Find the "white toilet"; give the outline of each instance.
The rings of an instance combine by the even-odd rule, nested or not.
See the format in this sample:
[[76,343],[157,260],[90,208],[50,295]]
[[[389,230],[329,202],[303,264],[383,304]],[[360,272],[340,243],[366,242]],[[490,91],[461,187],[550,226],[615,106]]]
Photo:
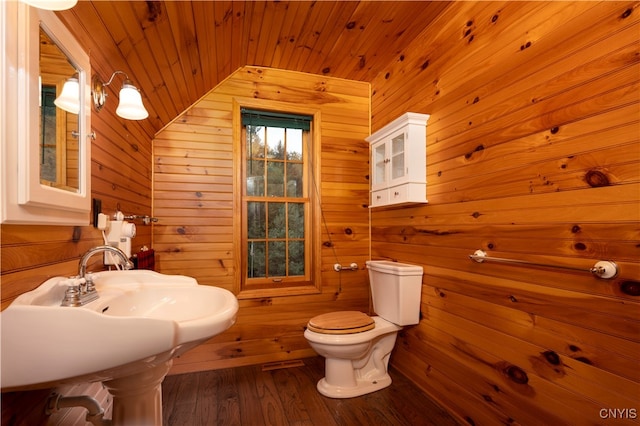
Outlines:
[[304,334],[313,349],[326,359],[325,377],[317,383],[318,391],[325,396],[335,398],[347,398],[359,396],[385,388],[391,384],[391,379],[387,371],[389,359],[396,340],[397,333],[404,326],[419,323],[421,287],[423,267],[388,261],[367,261],[374,310],[377,316],[370,317],[363,313],[355,311],[332,312],[314,317],[309,322]]

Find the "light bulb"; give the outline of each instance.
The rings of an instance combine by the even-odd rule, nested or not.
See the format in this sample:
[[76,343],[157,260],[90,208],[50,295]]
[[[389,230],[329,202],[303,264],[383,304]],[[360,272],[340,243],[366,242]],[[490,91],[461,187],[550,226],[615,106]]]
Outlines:
[[79,82],[76,77],[72,77],[67,79],[59,96],[54,100],[54,104],[58,107],[66,111],[74,114],[78,114],[80,110],[80,91]]
[[46,10],[52,10],[57,11],[66,10],[76,5],[78,0],[20,0],[24,3],[30,6]]
[[116,114],[123,118],[133,120],[141,120],[147,118],[149,114],[143,105],[140,93],[136,87],[126,81],[123,85],[119,95],[119,104],[116,110]]

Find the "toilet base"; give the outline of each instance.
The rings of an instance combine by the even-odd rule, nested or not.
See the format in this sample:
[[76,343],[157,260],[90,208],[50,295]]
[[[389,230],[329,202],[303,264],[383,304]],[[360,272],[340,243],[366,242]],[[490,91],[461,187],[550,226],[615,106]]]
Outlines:
[[348,398],[357,397],[383,389],[391,385],[392,380],[388,373],[374,380],[356,379],[357,385],[352,387],[348,387],[331,385],[323,377],[317,384],[317,389],[324,396],[332,398]]

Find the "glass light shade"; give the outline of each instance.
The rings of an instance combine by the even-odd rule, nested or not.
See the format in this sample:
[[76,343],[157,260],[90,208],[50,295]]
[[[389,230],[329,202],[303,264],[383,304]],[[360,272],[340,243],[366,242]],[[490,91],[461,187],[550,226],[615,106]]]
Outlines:
[[66,10],[76,5],[78,0],[22,0],[20,1],[26,4],[40,9],[59,11],[62,10]]
[[123,118],[133,120],[141,120],[147,118],[149,114],[143,105],[141,95],[136,87],[129,83],[125,82],[123,85],[119,95],[119,104],[116,110],[117,115]]
[[58,107],[66,111],[74,114],[78,114],[80,110],[80,91],[79,82],[76,77],[71,77],[64,83],[62,91],[58,97],[54,100],[54,104]]

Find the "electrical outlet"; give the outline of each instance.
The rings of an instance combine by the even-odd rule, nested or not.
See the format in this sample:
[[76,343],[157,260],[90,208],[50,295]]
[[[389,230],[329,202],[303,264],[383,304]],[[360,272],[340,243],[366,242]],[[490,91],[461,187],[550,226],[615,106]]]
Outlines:
[[101,208],[102,204],[101,199],[93,198],[92,201],[93,224],[94,228],[98,226],[98,215],[102,212]]
[[107,229],[109,225],[109,220],[108,216],[102,213],[98,214],[97,224],[97,228],[103,231]]

